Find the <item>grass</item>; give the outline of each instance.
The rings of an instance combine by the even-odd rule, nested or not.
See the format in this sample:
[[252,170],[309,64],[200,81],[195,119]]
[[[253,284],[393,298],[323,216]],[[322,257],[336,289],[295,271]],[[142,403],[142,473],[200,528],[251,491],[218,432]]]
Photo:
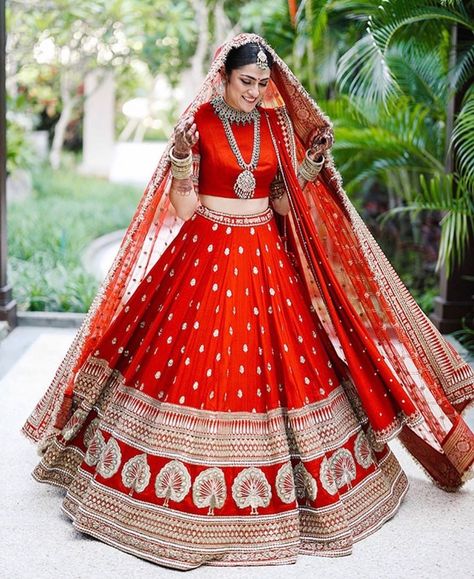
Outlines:
[[98,281],[85,270],[81,262],[81,254],[92,240],[106,233],[127,227],[138,203],[142,190],[136,187],[114,184],[102,179],[79,175],[71,169],[54,171],[46,167],[35,171],[33,178],[33,196],[25,200],[9,201],[8,216],[9,281],[13,287],[13,293],[20,310],[40,311],[87,312],[98,287]]

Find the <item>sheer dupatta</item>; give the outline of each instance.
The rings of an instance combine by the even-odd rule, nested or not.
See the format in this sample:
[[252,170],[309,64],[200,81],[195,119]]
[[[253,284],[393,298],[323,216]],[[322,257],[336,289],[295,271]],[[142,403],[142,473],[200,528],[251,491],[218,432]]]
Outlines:
[[[447,490],[459,488],[468,475],[468,470],[474,459],[474,437],[458,412],[473,398],[474,373],[422,312],[389,263],[342,188],[342,181],[330,154],[316,183],[307,185],[303,194],[296,179],[295,168],[303,156],[311,134],[317,127],[332,131],[331,123],[286,65],[260,36],[241,33],[219,49],[200,90],[183,114],[191,113],[222,90],[220,73],[230,48],[256,41],[268,48],[275,60],[269,85],[262,106],[272,129],[291,206],[291,214],[279,220],[288,251],[293,254],[306,286],[308,298],[340,360],[341,366],[352,379],[346,381],[348,389],[354,384],[354,403],[359,405],[374,443],[382,443],[397,435],[438,485]],[[121,244],[119,251],[54,379],[23,427],[23,432],[43,449],[68,421],[77,405],[74,383],[78,371],[112,322],[179,230],[182,223],[175,213],[168,196],[171,181],[168,153],[173,142],[171,138],[138,206]]]
[[[281,232],[285,239],[287,250],[296,260],[300,274],[304,277],[313,308],[338,353],[348,368],[349,379],[346,383],[349,390],[355,387],[355,401],[367,424],[369,434],[375,443],[384,443],[398,435],[405,446],[433,480],[446,491],[458,488],[473,474],[469,469],[474,459],[474,436],[459,413],[473,397],[473,372],[431,323],[405,287],[341,188],[340,183],[323,174],[315,183],[308,184],[303,193],[297,179],[294,159],[302,159],[305,148],[285,111],[276,109],[266,112],[272,128],[291,208],[286,224],[281,220]],[[295,150],[292,155],[287,144],[292,142]],[[287,134],[292,132],[293,138],[288,139]]]

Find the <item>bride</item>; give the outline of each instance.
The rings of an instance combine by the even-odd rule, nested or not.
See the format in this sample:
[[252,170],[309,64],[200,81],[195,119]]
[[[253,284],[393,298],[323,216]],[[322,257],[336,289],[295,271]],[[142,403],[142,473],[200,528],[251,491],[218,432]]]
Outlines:
[[474,373],[420,310],[367,229],[345,193],[331,155],[332,124],[267,42],[255,34],[240,34],[221,47],[200,90],[182,116],[135,213],[116,258],[55,378],[22,429],[38,445],[43,455],[33,474],[37,480],[65,488],[62,506],[77,529],[118,548],[153,562],[183,570],[205,565],[294,564],[299,554],[339,556],[351,554],[354,543],[370,535],[395,514],[408,489],[408,479],[386,442],[397,436],[435,484],[447,491],[457,491],[472,473],[474,436],[460,414],[473,398]]

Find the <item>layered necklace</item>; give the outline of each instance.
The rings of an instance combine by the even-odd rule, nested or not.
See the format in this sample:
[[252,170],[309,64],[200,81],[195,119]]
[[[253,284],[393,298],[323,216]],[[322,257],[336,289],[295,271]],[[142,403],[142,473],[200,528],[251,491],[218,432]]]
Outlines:
[[[215,112],[222,122],[227,139],[231,148],[242,171],[238,176],[234,184],[234,191],[239,198],[246,199],[252,198],[254,194],[256,186],[256,181],[253,172],[256,168],[260,157],[260,111],[255,107],[252,111],[248,112],[238,110],[230,106],[220,94],[210,101],[213,107]],[[254,122],[254,130],[253,149],[251,159],[249,163],[245,163],[232,130],[231,123],[243,124]]]

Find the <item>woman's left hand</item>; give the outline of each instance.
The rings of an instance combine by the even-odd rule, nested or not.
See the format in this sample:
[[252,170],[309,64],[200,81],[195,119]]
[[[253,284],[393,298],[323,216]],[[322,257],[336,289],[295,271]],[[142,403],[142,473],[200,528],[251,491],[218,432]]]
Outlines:
[[311,135],[309,140],[310,144],[308,151],[309,157],[316,162],[321,162],[325,157],[326,152],[333,145],[333,140],[332,133],[330,129],[322,128],[317,128]]
[[324,154],[326,150],[321,144],[316,145],[315,146],[314,143],[312,147],[308,149],[308,155],[311,159],[317,163],[318,163],[324,160]]

